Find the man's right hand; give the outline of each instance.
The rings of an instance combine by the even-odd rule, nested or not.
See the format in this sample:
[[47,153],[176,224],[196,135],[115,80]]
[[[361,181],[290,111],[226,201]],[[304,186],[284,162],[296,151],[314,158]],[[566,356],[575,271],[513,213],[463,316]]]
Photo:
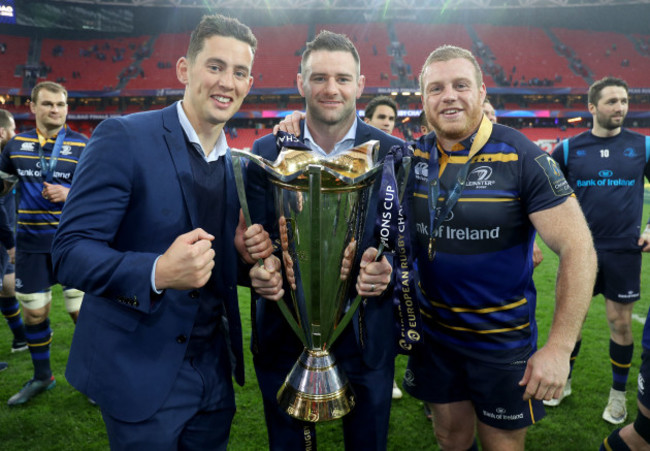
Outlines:
[[300,135],[300,121],[306,118],[305,112],[295,111],[289,115],[284,118],[280,123],[274,126],[273,130],[273,134],[276,136],[279,130],[292,134],[297,137]]
[[259,295],[267,299],[277,301],[283,297],[284,293],[282,286],[281,262],[276,256],[272,255],[264,260],[264,266],[254,265],[251,269],[249,273],[251,280],[251,285]]
[[172,289],[183,290],[200,288],[208,282],[214,265],[215,252],[212,248],[212,242],[215,237],[202,229],[198,228],[179,236],[158,260],[155,271],[155,286],[157,290]]

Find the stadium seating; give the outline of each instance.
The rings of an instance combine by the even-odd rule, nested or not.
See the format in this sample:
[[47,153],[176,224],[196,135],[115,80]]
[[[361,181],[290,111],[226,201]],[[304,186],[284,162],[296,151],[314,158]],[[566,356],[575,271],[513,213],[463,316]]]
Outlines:
[[390,40],[385,23],[361,23],[359,24],[326,24],[317,25],[316,29],[316,33],[323,29],[338,33],[344,34],[352,40],[356,47],[359,53],[361,62],[361,72],[366,78],[366,86],[379,87],[386,87],[390,86],[390,77],[382,77],[382,74],[390,75],[391,69],[391,58],[387,51],[390,44]]
[[552,41],[542,28],[508,26],[478,25],[472,26],[480,39],[491,51],[496,58],[496,63],[503,68],[505,78],[510,81],[510,87],[517,81],[517,85],[529,85],[537,79],[542,87],[545,79],[551,82],[553,86],[588,87],[587,82],[581,77],[570,72],[568,60],[556,52]]
[[[115,89],[119,83],[119,75],[132,64],[134,55],[138,52],[149,37],[136,37],[107,39],[77,40],[43,39],[41,50],[41,59],[51,70],[47,76],[48,80],[54,81],[61,80],[68,90],[83,91],[99,91]],[[114,59],[118,54],[122,56]],[[79,74],[76,78],[73,73]],[[60,48],[62,52],[56,50]]]
[[[648,72],[650,68],[650,56],[641,54],[635,47],[633,43],[625,34],[613,32],[594,31],[558,28],[552,28],[553,33],[566,45],[571,48],[586,67],[592,71],[592,75],[594,80],[607,76],[613,76],[622,78],[627,81],[630,87],[648,87],[650,79]],[[625,59],[629,62],[627,66],[622,64]]]
[[15,76],[17,66],[27,64],[30,39],[26,37],[3,35],[0,38],[0,43],[5,44],[5,52],[0,54],[0,66],[3,70],[0,70],[0,87],[20,87],[22,84],[22,74],[18,77]]

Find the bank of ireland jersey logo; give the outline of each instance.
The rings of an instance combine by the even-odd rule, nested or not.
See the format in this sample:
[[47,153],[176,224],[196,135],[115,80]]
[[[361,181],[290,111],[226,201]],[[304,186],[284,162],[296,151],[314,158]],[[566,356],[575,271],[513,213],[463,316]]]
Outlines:
[[485,189],[495,184],[495,181],[491,179],[493,172],[492,168],[488,166],[481,166],[474,169],[469,173],[466,184],[467,188],[481,189]]
[[427,182],[428,180],[428,163],[423,161],[416,163],[414,170],[415,172],[415,176],[417,180]]
[[605,169],[598,172],[598,175],[603,178],[608,178],[613,176],[613,171],[606,169]]
[[35,149],[35,143],[33,142],[25,142],[21,144],[20,151],[31,152],[33,152]]
[[535,160],[545,173],[553,192],[557,196],[565,196],[570,194],[573,192],[570,186],[566,180],[557,162],[547,154],[536,157]]

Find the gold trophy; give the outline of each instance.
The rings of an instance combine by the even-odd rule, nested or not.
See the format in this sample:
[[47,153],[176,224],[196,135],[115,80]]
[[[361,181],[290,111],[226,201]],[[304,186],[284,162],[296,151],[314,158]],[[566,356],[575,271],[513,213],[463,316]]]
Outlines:
[[232,149],[233,161],[242,207],[246,208],[239,158],[246,158],[263,168],[273,186],[276,212],[280,235],[283,271],[290,288],[291,310],[282,299],[278,306],[305,348],[277,394],[279,404],[290,416],[304,421],[319,422],[337,419],[348,413],[355,405],[355,396],[343,371],[337,367],[335,358],[329,349],[348,322],[353,312],[346,312],[350,298],[349,286],[355,281],[341,279],[341,264],[345,255],[354,257],[357,243],[361,243],[373,181],[383,166],[377,162],[379,142],[372,140],[343,153],[325,157],[312,151],[283,148],[276,160],[272,162],[246,152]]

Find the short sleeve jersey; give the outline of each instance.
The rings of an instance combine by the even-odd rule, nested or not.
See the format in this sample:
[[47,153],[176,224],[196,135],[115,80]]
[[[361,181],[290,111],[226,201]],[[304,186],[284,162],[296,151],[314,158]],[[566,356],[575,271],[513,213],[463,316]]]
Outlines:
[[644,186],[644,176],[650,178],[650,165],[647,160],[646,136],[623,128],[617,136],[605,138],[597,137],[589,131],[582,133],[559,144],[552,153],[576,194],[587,220],[594,239],[595,247],[599,250],[625,250],[640,251],[637,241],[639,237],[642,218]]
[[415,239],[415,251],[421,292],[420,301],[426,340],[433,342],[433,347],[441,345],[453,346],[455,352],[492,363],[510,363],[527,359],[536,348],[537,330],[535,319],[536,293],[533,281],[532,248],[536,232],[527,215],[562,204],[572,192],[554,160],[517,131],[497,124],[486,144],[471,160],[466,183],[459,199],[438,230],[435,258],[429,260],[427,248],[429,240],[428,173],[431,157],[439,158],[441,171],[438,207],[443,205],[460,169],[467,161],[472,137],[456,145],[450,153],[434,147],[432,134],[418,141],[414,154],[414,192],[411,200]]
[[[17,249],[22,252],[39,253],[49,253],[53,237],[59,223],[63,203],[52,203],[41,196],[45,177],[41,172],[41,159],[39,153],[40,146],[37,131],[34,129],[17,135],[6,144],[0,159],[0,172],[18,179],[19,204],[16,228],[17,240]],[[88,140],[85,136],[66,127],[66,133],[53,174],[53,184],[59,184],[69,188],[80,156]],[[56,138],[55,136],[46,141],[42,149],[43,158],[49,163]]]

